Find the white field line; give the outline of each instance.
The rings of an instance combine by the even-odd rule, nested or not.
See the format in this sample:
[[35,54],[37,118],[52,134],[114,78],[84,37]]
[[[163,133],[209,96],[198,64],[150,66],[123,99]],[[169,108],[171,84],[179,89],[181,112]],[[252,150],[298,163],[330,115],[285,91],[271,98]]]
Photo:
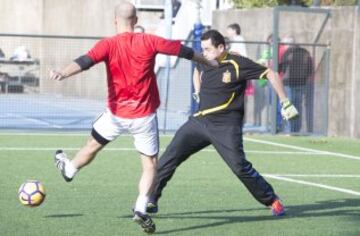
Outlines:
[[288,148],[301,151],[310,152],[332,156],[340,157],[345,158],[357,160],[360,160],[360,157],[341,153],[325,151],[317,150],[318,149],[305,148],[292,145],[278,143],[267,141],[260,140],[251,138],[244,138],[244,140],[257,143],[267,144],[269,145],[281,147]]
[[360,196],[360,192],[355,191],[348,189],[335,187],[333,186],[323,184],[319,184],[312,182],[300,180],[292,179],[293,178],[284,177],[268,174],[264,175],[262,175],[268,178],[270,178],[283,181],[295,183],[303,185],[313,186],[314,187],[321,188],[334,191],[339,192],[345,193],[353,195]]
[[294,177],[311,178],[360,178],[360,175],[346,174],[284,174],[278,173],[274,174],[268,173],[263,175],[268,175],[280,177]]
[[[60,149],[61,149],[69,151],[74,151],[79,150],[82,148],[80,147],[49,147],[45,148],[41,147],[0,147],[0,151],[54,151]],[[136,151],[136,149],[134,148],[105,148],[101,151]]]
[[[41,147],[0,147],[0,151],[51,151],[59,149],[67,150],[71,151],[78,150],[82,147],[45,147],[47,148]],[[258,154],[267,154],[288,155],[325,155],[321,153],[298,152],[284,151],[271,151],[253,150],[249,150],[245,152],[247,153]],[[107,151],[138,151],[134,148],[105,148],[102,150]],[[217,152],[215,151],[217,150],[208,148],[206,149],[201,150],[201,152]],[[161,148],[160,151],[165,151],[165,148]]]
[[69,136],[73,137],[82,136],[89,136],[90,134],[90,132],[89,131],[85,131],[82,133],[64,133],[60,132],[60,133],[55,132],[43,133],[36,133],[36,131],[34,131],[27,133],[18,132],[14,131],[15,132],[4,132],[0,133],[0,136]]
[[[315,149],[300,147],[293,145],[284,144],[273,142],[244,137],[244,140],[252,142],[265,144],[275,146],[292,149],[302,151],[304,152],[290,152],[286,154],[313,155],[313,154],[317,155],[324,155],[335,156],[349,159],[360,160],[359,156],[350,155],[341,153],[325,151]],[[34,135],[43,136],[89,136],[89,133],[80,134],[78,133],[74,134],[70,133],[19,133],[13,132],[15,133],[0,133],[0,136],[4,135],[8,135],[15,136],[15,135],[22,136],[30,136]],[[162,136],[167,137],[171,137],[174,135],[160,135]],[[246,153],[256,153],[254,152],[245,150]],[[126,135],[120,135],[126,137],[132,135],[128,135],[124,134]],[[279,154],[281,153],[275,151],[274,154]]]
[[[90,136],[90,128],[88,131],[84,131],[81,133],[69,133],[58,131],[60,132],[55,131],[42,133],[41,132],[37,133],[36,131],[32,131],[28,133],[19,132],[13,131],[15,132],[0,132],[0,136],[66,136],[75,137],[79,136],[81,137],[85,136],[86,137]],[[133,137],[132,135],[124,133],[126,134],[120,134],[119,138],[124,137]],[[171,134],[160,134],[161,137],[172,137],[175,135]]]

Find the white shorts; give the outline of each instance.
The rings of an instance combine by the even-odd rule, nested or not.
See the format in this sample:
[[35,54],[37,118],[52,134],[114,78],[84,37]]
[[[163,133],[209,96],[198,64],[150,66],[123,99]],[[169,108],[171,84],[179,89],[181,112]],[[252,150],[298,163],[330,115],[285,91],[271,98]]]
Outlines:
[[115,140],[118,136],[125,133],[129,133],[133,135],[134,139],[134,146],[139,152],[144,154],[148,156],[153,156],[159,153],[159,138],[157,117],[156,113],[154,113],[144,117],[132,119],[118,117],[114,115],[107,109],[93,124],[93,130],[97,131],[91,135],[96,136],[100,135],[102,137],[93,137],[99,141],[98,139],[107,141],[111,141]]

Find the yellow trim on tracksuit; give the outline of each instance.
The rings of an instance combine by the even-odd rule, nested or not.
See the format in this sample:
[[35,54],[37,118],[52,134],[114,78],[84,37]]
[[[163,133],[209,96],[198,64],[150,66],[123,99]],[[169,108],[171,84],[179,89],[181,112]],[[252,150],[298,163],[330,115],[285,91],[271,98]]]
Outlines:
[[268,79],[265,77],[264,76],[271,70],[269,69],[265,70],[259,77],[259,79]]
[[225,103],[221,105],[211,108],[203,110],[198,112],[193,115],[195,117],[202,115],[206,115],[214,112],[222,110],[228,107],[234,99],[235,97],[235,92],[233,92],[229,100]]
[[238,81],[239,77],[239,67],[238,63],[235,62],[237,61],[231,60],[224,60],[220,62],[223,63],[230,63],[234,66],[236,74],[236,78]]
[[225,60],[226,56],[227,57],[229,53],[226,51],[221,55],[220,56],[220,57],[216,59],[219,63],[224,60]]

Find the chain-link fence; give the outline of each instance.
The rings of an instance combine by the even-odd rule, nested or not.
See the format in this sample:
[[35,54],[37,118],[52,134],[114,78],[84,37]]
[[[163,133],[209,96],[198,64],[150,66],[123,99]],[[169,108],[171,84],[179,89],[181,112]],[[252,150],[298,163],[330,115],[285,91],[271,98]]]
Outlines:
[[[327,112],[329,73],[329,50],[326,45],[312,44],[279,43],[278,62],[278,67],[279,79],[283,82],[285,91],[290,100],[299,111],[299,117],[289,122],[283,120],[280,111],[280,104],[277,100],[270,84],[266,81],[260,80],[254,81],[248,85],[247,91],[249,91],[246,102],[246,126],[255,131],[261,131],[270,132],[274,123],[276,126],[276,132],[284,133],[309,134],[326,134],[327,130]],[[272,68],[274,67],[272,44],[271,43],[260,45],[254,45],[251,47],[258,47],[255,51],[248,53],[248,56],[260,63]],[[271,114],[274,108],[276,111],[276,115]]]
[[328,126],[328,94],[330,54],[328,33],[329,21],[331,17],[330,11],[327,9],[292,7],[276,7],[273,11],[274,15],[273,22],[273,34],[269,42],[272,43],[272,48],[274,52],[272,68],[280,73],[280,77],[283,81],[287,94],[299,111],[299,117],[289,122],[285,122],[279,119],[279,105],[272,107],[272,133],[278,132],[282,132],[294,134],[317,134],[326,135]]
[[[106,82],[106,74],[104,65],[98,65],[74,77],[61,82],[53,81],[48,78],[48,73],[51,68],[60,68],[89,50],[99,38],[85,37],[10,35],[0,35],[0,47],[5,55],[0,60],[1,85],[0,102],[0,129],[76,130],[90,129],[93,120],[104,111],[106,104],[107,89]],[[299,119],[293,124],[285,124],[280,119],[275,121],[271,114],[271,108],[275,100],[271,86],[265,81],[253,81],[249,83],[246,92],[246,112],[244,130],[255,132],[269,132],[274,121],[278,124],[278,131],[291,132],[309,132],[324,133],[323,118],[318,114],[323,114],[327,106],[328,60],[326,48],[315,45],[288,45],[290,49],[284,56],[284,61],[279,63],[280,73],[290,97],[299,110],[301,115]],[[192,111],[192,79],[193,67],[192,63],[186,60],[181,59],[176,61],[171,69],[169,79],[162,68],[157,72],[157,79],[162,103],[158,109],[159,129],[165,132],[172,132],[176,130],[185,122]],[[240,44],[246,48],[246,56],[253,60],[268,66],[272,64],[271,51],[271,45],[267,42],[229,42],[233,45]],[[306,77],[294,83],[286,77],[286,74],[306,73]],[[301,65],[297,56],[300,50],[306,52],[307,61],[305,65]],[[23,58],[17,58],[16,51],[21,49],[27,53],[22,53]],[[185,41],[188,46],[192,45],[193,41]]]
[[[73,77],[60,82],[50,80],[48,76],[49,70],[63,67],[79,56],[87,52],[100,38],[94,37],[80,37],[37,35],[18,35],[0,34],[0,47],[4,54],[0,59],[0,129],[33,130],[85,130],[90,129],[94,119],[105,110],[107,93],[106,73],[104,64],[97,65]],[[174,131],[186,120],[190,113],[191,99],[191,63],[185,60],[178,60],[171,71],[170,78],[165,78],[163,69],[158,70],[157,74],[161,100],[161,105],[158,111],[159,128],[165,132]],[[16,51],[20,52],[18,56]]]
[[0,47],[5,55],[0,60],[1,83],[0,100],[0,128],[7,129],[63,129],[74,130],[90,128],[93,119],[104,110],[106,94],[106,74],[103,66],[99,65],[70,79],[60,82],[51,81],[48,77],[49,69],[54,68],[60,68],[84,53],[96,42],[97,38],[85,37],[66,37],[19,35],[0,35]]
[[[248,83],[245,95],[245,102],[246,112],[245,117],[244,132],[271,132],[273,124],[276,124],[276,132],[285,133],[308,134],[317,134],[324,135],[327,131],[327,111],[328,107],[327,103],[329,76],[329,50],[327,45],[315,44],[307,44],[281,43],[279,54],[279,79],[283,80],[285,91],[289,98],[297,108],[299,112],[299,117],[291,122],[284,121],[281,116],[280,111],[280,105],[276,99],[271,86],[267,81],[261,80],[255,80]],[[172,69],[170,79],[165,78],[165,74],[161,72],[158,75],[158,81],[166,80],[170,89],[168,93],[162,93],[162,99],[168,99],[168,107],[161,106],[159,111],[161,128],[165,130],[176,130],[187,118],[191,113],[191,105],[194,101],[191,98],[191,83],[192,67],[190,63],[186,61],[180,60],[177,65]],[[245,48],[245,56],[259,63],[272,68],[273,66],[273,45],[269,42],[229,42],[228,48]],[[273,107],[276,107],[276,119],[272,114]],[[163,118],[165,113],[170,114],[166,121]],[[232,51],[241,55],[243,52]],[[164,90],[160,85],[160,92]]]

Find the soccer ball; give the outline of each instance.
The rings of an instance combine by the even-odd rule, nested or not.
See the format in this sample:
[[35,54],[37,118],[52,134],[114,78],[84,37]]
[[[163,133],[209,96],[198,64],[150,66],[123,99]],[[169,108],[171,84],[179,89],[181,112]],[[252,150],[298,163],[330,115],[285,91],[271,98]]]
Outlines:
[[20,187],[18,191],[18,196],[21,203],[26,206],[33,207],[39,206],[44,201],[45,197],[46,196],[44,187],[39,181],[35,180],[27,180],[27,181],[23,183]]

